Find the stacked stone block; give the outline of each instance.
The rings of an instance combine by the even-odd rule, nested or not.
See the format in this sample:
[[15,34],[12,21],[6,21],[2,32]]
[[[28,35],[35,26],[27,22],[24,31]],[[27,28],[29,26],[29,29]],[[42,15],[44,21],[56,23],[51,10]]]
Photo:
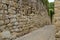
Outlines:
[[60,1],[59,0],[55,0],[55,1],[54,5],[55,4],[54,8],[55,12],[54,10],[55,13],[53,21],[53,23],[56,27],[56,40],[60,40]]
[[51,24],[50,23],[50,22],[47,10],[45,6],[46,5],[42,5],[44,4],[40,1],[42,0],[0,0],[0,39],[3,40],[15,40],[15,38],[22,36],[28,33],[41,27],[45,25]]

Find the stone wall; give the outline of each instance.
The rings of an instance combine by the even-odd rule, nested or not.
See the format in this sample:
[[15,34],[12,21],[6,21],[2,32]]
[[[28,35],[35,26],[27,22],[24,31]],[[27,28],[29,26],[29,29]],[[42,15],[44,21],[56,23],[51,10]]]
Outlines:
[[42,0],[0,0],[0,36],[1,40],[11,40],[12,39],[13,40],[18,37],[22,36],[28,33],[41,27],[45,25],[49,25],[50,23],[50,21],[47,10],[45,5],[42,5],[44,4],[40,1]]
[[[56,38],[59,38],[60,37],[60,0],[55,0],[55,3],[54,4],[55,4],[54,9],[55,10],[54,19],[53,19],[53,23],[56,26]],[[57,39],[58,40],[58,39]],[[60,39],[59,39],[60,40]]]

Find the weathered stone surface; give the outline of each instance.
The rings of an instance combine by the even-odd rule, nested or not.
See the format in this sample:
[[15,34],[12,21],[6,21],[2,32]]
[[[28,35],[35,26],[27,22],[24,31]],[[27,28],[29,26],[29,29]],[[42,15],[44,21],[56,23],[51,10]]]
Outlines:
[[9,9],[8,8],[8,12],[12,14],[15,14],[17,12],[15,10]]
[[0,20],[0,25],[3,25],[4,23],[4,21],[2,20]]
[[10,38],[11,36],[11,35],[10,31],[4,31],[1,33],[3,39],[4,38]]
[[0,15],[0,19],[4,19],[2,18],[3,16],[1,13]]
[[60,32],[59,32],[57,33],[56,34],[56,38],[60,38]]
[[[48,15],[48,13],[46,8],[45,5],[42,2],[41,0],[0,0],[0,31],[2,33],[2,35],[4,35],[3,37],[5,37],[6,36],[6,39],[5,40],[14,40],[15,38],[23,36],[23,35],[30,33],[32,31],[40,28],[40,27],[43,27],[44,25],[49,25],[50,24],[50,20]],[[3,34],[7,32],[3,30],[6,30],[9,31],[7,34]],[[12,35],[11,39],[10,39],[10,34]],[[4,38],[1,39],[4,40]],[[8,34],[8,35],[7,34]],[[7,36],[6,35],[7,35]],[[14,36],[15,36],[15,37]],[[8,37],[9,37],[9,38]]]
[[55,39],[58,40],[60,40],[60,38]]
[[8,0],[2,0],[2,3],[8,3]]
[[9,27],[14,26],[12,25],[14,24],[10,23],[6,25]]
[[5,22],[5,24],[8,24],[9,23],[9,19],[6,19]]
[[54,7],[55,12],[54,10],[55,13],[53,21],[53,23],[56,27],[56,37],[57,39],[55,40],[60,40],[60,1],[59,0],[55,0],[54,5],[55,3],[55,9]]

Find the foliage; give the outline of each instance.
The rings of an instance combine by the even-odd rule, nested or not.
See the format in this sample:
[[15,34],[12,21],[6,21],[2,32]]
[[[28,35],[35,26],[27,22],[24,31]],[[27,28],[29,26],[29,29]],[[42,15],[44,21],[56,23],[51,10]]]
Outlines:
[[41,0],[46,7],[48,12],[49,17],[50,15],[51,21],[52,23],[52,18],[54,14],[54,2],[50,2],[49,4],[48,0]]
[[54,9],[54,2],[50,2],[52,3],[49,3],[49,9]]
[[48,6],[49,8],[49,15],[51,19],[51,23],[52,22],[52,18],[54,14],[54,2],[50,2]]
[[54,14],[54,10],[53,9],[49,9],[49,15],[51,19],[51,23],[52,22],[52,18]]

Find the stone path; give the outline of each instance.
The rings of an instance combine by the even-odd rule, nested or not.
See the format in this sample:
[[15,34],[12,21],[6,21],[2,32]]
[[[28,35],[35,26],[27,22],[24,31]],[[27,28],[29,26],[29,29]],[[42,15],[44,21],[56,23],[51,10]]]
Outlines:
[[34,31],[22,37],[15,39],[16,40],[55,40],[55,26],[53,25],[48,25],[44,27]]

